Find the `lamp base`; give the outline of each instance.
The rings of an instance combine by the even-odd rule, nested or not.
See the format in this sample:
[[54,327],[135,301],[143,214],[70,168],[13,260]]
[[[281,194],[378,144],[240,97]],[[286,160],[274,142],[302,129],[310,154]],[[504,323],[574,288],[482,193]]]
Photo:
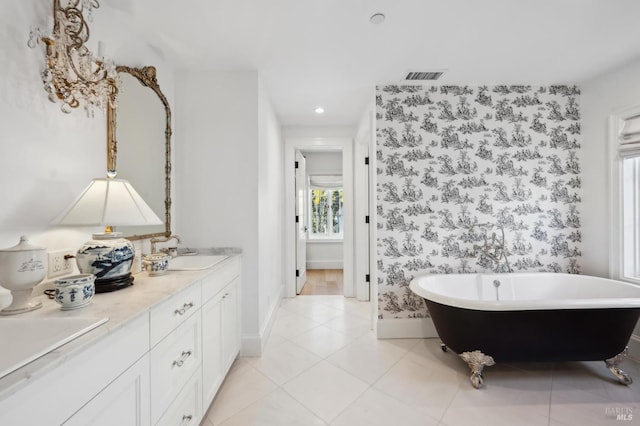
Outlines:
[[95,293],[102,293],[111,292],[125,288],[133,284],[134,278],[131,273],[127,273],[127,274],[120,276],[112,278],[97,278],[94,283],[95,287]]
[[100,234],[93,234],[93,240],[86,242],[78,251],[76,255],[76,261],[79,271],[84,274],[92,274],[96,276],[95,285],[95,293],[102,293],[114,291],[130,286],[133,281],[130,271],[134,256],[134,246],[129,240],[122,238],[122,233],[118,232]]

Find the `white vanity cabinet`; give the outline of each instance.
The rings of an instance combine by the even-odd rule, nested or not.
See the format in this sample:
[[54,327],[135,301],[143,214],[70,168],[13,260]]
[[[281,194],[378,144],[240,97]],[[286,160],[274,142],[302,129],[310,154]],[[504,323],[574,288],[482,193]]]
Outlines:
[[[107,425],[130,426],[169,425],[198,425],[239,352],[240,340],[239,316],[241,256],[233,256],[207,271],[170,274],[155,278],[143,276],[136,279],[136,285],[126,290],[98,296],[90,306],[76,312],[86,316],[110,316],[110,321],[87,334],[81,350],[68,349],[68,354],[64,348],[16,371],[23,379],[16,388],[7,387],[0,378],[0,425]],[[69,316],[75,312],[62,312],[54,305],[47,314],[44,307],[40,313],[44,322],[48,316]],[[138,301],[127,304],[126,299]]]
[[241,265],[239,259],[234,259],[225,269],[204,279],[202,283],[203,304],[202,311],[202,341],[203,357],[202,368],[203,406],[205,411],[212,401],[231,365],[238,354],[240,345],[239,312],[240,273]]

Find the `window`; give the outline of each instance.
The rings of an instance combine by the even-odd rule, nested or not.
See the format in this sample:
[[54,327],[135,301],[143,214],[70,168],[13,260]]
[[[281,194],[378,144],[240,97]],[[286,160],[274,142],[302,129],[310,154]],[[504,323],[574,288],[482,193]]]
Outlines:
[[343,239],[343,203],[344,197],[341,176],[310,176],[310,186],[309,190],[310,198],[310,239],[317,239],[328,238],[333,239]]
[[614,253],[612,277],[640,284],[640,107],[626,110],[613,118],[612,129],[615,133],[611,138],[613,142],[611,152],[613,162],[612,166],[612,193],[614,197],[612,206]]
[[622,270],[623,278],[629,279],[640,280],[640,154],[622,158],[622,224],[621,228],[622,234]]

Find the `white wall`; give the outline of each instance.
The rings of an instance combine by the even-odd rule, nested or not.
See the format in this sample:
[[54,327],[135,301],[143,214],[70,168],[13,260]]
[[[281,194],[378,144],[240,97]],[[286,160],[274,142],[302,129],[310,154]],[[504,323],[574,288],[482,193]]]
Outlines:
[[265,92],[260,86],[258,73],[254,71],[180,71],[176,79],[177,104],[176,125],[176,231],[183,238],[183,245],[195,247],[227,246],[238,247],[243,251],[242,314],[243,354],[259,355],[274,307],[278,303],[282,285],[282,149],[279,126]]
[[306,261],[307,259],[306,265],[307,269],[343,269],[344,265],[343,258],[343,245],[342,241],[314,241],[310,240],[307,242]]
[[[88,118],[81,108],[69,114],[61,113],[59,104],[49,102],[39,75],[45,61],[43,45],[31,49],[27,47],[30,26],[46,27],[46,22],[51,19],[51,2],[7,2],[0,17],[0,114],[2,126],[0,165],[0,198],[2,202],[0,213],[0,248],[16,245],[21,234],[29,235],[32,243],[45,246],[49,249],[72,248],[79,247],[98,228],[84,229],[57,228],[48,225],[94,177],[104,177],[106,170],[106,119],[104,114],[97,112],[95,118]],[[138,39],[135,44],[125,41],[128,27],[112,9],[102,7],[94,12],[94,22],[90,24],[91,38],[88,45],[95,51],[98,40],[104,41],[107,53],[119,64],[140,65],[128,61],[133,57],[158,67],[158,79],[169,100],[173,102],[173,72],[143,39]],[[111,29],[118,28],[117,34]]]
[[258,122],[259,194],[259,267],[260,285],[259,308],[259,331],[261,338],[262,347],[270,333],[270,328],[284,291],[284,184],[284,164],[283,143],[279,122],[271,104],[265,87],[260,80],[258,90]]
[[[588,171],[583,174],[584,193],[583,202],[583,241],[585,249],[583,253],[584,274],[609,277],[610,252],[609,223],[609,189],[608,122],[610,114],[616,110],[640,104],[640,60],[588,82],[582,86],[583,112],[582,117],[584,146],[582,151],[583,161]],[[640,360],[640,323],[635,328],[634,336],[630,344],[630,356]]]
[[631,64],[595,79],[582,86],[582,120],[584,145],[582,151],[582,158],[586,171],[583,175],[584,192],[583,203],[584,248],[583,259],[584,274],[609,277],[609,191],[608,120],[611,113],[617,109],[640,104],[640,60]]
[[323,175],[334,174],[338,175],[342,174],[342,152],[323,152],[303,151],[303,155],[305,156],[305,164],[307,175],[311,175],[318,174]]

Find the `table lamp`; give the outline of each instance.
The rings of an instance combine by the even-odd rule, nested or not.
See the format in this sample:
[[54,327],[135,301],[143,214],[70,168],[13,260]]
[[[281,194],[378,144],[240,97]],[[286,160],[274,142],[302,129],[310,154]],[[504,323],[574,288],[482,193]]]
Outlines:
[[89,273],[96,275],[95,286],[96,293],[110,292],[132,285],[133,279],[130,272],[135,252],[133,244],[122,236],[122,232],[115,232],[115,226],[159,225],[163,223],[126,179],[118,179],[114,177],[94,179],[80,195],[51,223],[59,225],[90,226],[105,226],[105,232],[92,234],[92,240],[86,242],[76,253],[76,263],[81,273]]

